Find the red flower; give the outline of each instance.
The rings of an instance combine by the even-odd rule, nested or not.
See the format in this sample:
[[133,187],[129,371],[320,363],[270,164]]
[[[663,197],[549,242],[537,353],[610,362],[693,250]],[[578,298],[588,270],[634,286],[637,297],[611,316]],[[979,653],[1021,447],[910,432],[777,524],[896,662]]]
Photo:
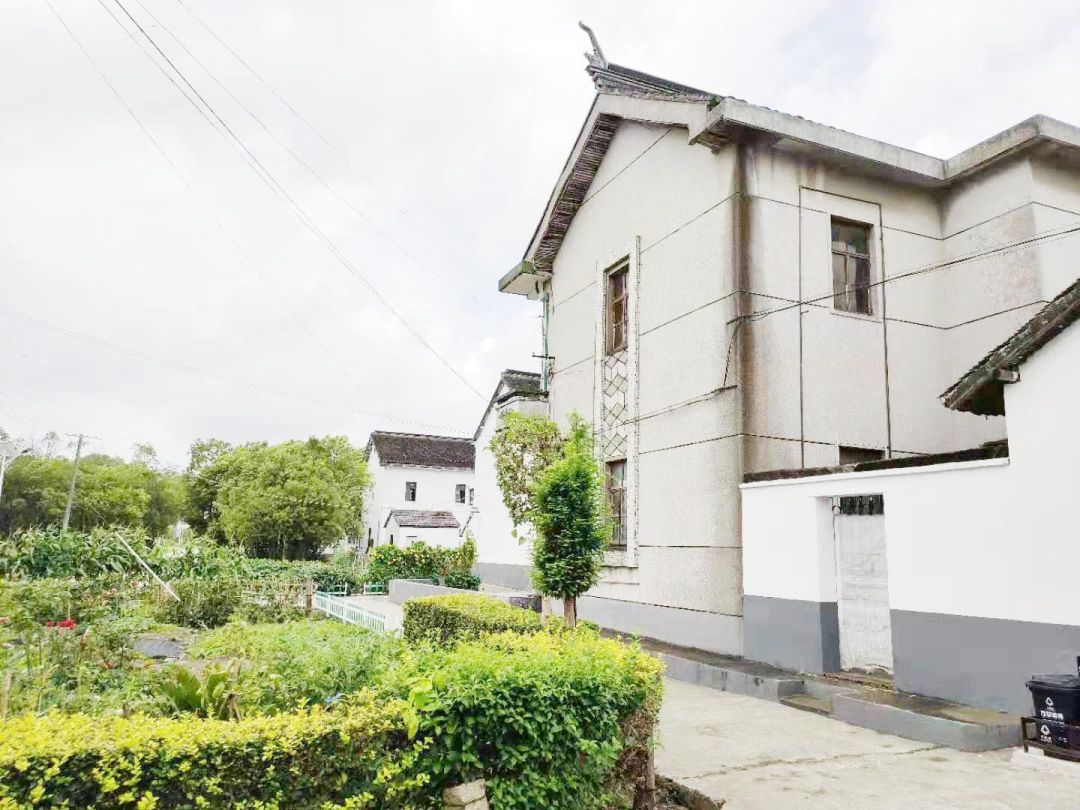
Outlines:
[[57,625],[57,627],[65,629],[76,629],[76,623],[73,619],[69,617],[61,621]]

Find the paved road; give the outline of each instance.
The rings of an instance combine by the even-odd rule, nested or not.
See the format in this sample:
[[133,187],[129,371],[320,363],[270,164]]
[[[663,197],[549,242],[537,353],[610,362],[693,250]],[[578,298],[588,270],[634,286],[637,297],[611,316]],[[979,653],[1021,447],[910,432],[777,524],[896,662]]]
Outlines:
[[660,720],[660,747],[656,755],[657,771],[713,798],[728,800],[724,810],[923,810],[1080,810],[1080,763],[1075,766],[1076,776],[1067,771],[1073,766],[1055,762],[1057,773],[1041,772],[1010,763],[1010,751],[973,754],[906,740],[755,698],[718,691],[668,679]]

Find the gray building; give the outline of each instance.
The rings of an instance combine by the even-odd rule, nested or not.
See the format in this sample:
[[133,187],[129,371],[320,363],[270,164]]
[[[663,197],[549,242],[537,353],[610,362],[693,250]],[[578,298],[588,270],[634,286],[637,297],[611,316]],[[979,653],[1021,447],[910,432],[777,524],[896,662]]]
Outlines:
[[739,484],[747,473],[946,452],[1005,438],[1003,418],[975,419],[940,406],[937,395],[1074,279],[1080,204],[1080,129],[1037,115],[945,161],[719,94],[702,91],[609,63],[596,47],[587,70],[598,92],[521,261],[498,282],[504,292],[529,296],[542,306],[549,412],[559,421],[575,410],[593,420],[619,518],[600,584],[581,600],[580,614],[609,627],[730,654],[744,651]]

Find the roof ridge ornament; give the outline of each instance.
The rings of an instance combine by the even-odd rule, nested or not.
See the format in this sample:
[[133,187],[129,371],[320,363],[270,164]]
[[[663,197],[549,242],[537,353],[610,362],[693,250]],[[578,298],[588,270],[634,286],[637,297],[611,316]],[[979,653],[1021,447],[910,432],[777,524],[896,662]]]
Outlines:
[[599,44],[598,40],[592,29],[583,22],[579,21],[578,25],[588,35],[592,45],[592,53],[586,52],[585,55],[591,67],[606,69],[608,67],[608,63]]

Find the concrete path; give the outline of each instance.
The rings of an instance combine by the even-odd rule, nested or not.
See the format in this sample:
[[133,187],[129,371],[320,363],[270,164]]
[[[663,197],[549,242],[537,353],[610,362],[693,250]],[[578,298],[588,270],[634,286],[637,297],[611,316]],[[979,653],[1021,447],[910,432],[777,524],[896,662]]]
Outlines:
[[657,772],[716,799],[727,799],[726,810],[911,810],[918,807],[939,810],[1080,810],[1080,763],[1070,772],[1047,773],[1010,764],[1011,750],[971,754],[894,737],[774,703],[668,679],[660,719],[660,745],[655,756]]

